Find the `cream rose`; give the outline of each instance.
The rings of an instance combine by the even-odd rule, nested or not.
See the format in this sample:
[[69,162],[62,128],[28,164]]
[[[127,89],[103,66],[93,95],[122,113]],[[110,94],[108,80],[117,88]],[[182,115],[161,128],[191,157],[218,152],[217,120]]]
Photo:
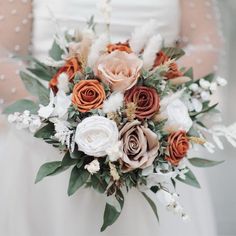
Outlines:
[[193,124],[193,122],[190,117],[188,111],[188,109],[184,103],[179,99],[174,99],[176,100],[171,101],[161,113],[161,118],[163,119],[167,118],[167,121],[164,128],[165,128],[165,130],[173,132],[174,131],[183,130],[187,132],[189,131]]
[[88,155],[96,157],[99,157],[107,155],[106,150],[110,148],[118,142],[118,136],[119,134],[117,126],[115,122],[108,119],[104,117],[98,116],[90,116],[92,117],[85,118],[82,122],[78,124],[76,131],[75,137],[75,141],[78,145],[78,149]]
[[138,58],[134,53],[129,53],[121,51],[114,51],[108,54],[101,56],[99,60],[95,69],[95,73],[104,83],[108,84],[113,91],[124,91],[133,87],[137,82],[138,78],[140,75],[141,69],[143,65],[143,61]]
[[125,172],[127,172],[137,168],[143,169],[151,165],[157,156],[159,148],[159,142],[156,134],[149,129],[142,126],[140,121],[136,120],[132,122],[127,122],[124,126],[120,131],[120,138],[122,142],[123,148],[123,154],[121,158],[122,170]]

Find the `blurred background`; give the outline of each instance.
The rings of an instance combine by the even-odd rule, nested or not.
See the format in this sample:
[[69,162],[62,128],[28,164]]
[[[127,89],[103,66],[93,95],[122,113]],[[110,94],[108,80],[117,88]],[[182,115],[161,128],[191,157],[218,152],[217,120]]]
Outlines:
[[[236,178],[236,172],[235,168],[236,164],[236,150],[231,145],[224,141],[225,151],[218,151],[211,155],[215,155],[215,158],[227,160],[225,163],[217,167],[208,169],[209,188],[212,195],[212,200],[217,222],[217,230],[219,236],[236,236],[236,184],[235,186]],[[224,123],[226,124],[230,124],[236,121],[236,16],[236,0],[218,0],[221,13],[223,33],[225,37],[225,52],[226,50],[225,58],[226,62],[224,66],[222,74],[229,81],[229,86],[222,89],[221,103],[222,107]]]

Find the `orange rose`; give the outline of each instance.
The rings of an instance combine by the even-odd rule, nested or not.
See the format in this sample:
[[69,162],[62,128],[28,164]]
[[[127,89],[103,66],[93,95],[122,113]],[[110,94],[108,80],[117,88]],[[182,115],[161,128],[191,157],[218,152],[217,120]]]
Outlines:
[[49,83],[49,87],[54,91],[55,94],[58,90],[57,86],[58,84],[58,78],[60,74],[65,73],[67,74],[70,82],[74,80],[73,79],[76,73],[81,70],[81,66],[77,59],[75,58],[71,58],[73,59],[68,60],[64,66],[58,70],[58,71],[50,81]]
[[160,98],[155,89],[153,88],[142,86],[136,86],[131,89],[125,92],[125,100],[126,104],[130,103],[134,103],[136,105],[135,116],[140,119],[142,120],[146,118],[151,118],[155,113],[159,111],[160,105]]
[[169,153],[169,154],[166,158],[166,160],[170,162],[172,165],[177,166],[178,166],[179,162],[186,156],[189,148],[189,141],[187,135],[185,131],[178,131],[169,135],[168,140],[168,145],[167,149]]
[[[163,75],[168,79],[173,79],[184,75],[183,74],[178,68],[178,65],[174,62],[170,64],[168,72],[167,72]],[[169,60],[171,59],[162,51],[160,51],[160,52],[156,54],[156,59],[155,59],[153,67],[154,67],[154,68],[163,64]]]
[[106,96],[103,86],[96,80],[82,80],[74,86],[72,96],[72,103],[77,107],[80,112],[87,112],[93,109],[101,108]]
[[126,43],[119,43],[121,42],[114,44],[110,44],[107,46],[107,50],[109,54],[110,53],[116,50],[120,51],[124,51],[128,53],[131,53],[132,51],[128,42]]

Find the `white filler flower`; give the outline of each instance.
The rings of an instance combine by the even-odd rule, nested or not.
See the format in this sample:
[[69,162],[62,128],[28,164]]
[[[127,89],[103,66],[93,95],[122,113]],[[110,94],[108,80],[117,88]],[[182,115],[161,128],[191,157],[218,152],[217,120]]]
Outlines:
[[78,149],[88,155],[96,157],[99,157],[107,155],[107,154],[106,150],[114,146],[118,141],[118,129],[116,123],[104,117],[98,116],[92,116],[85,119],[80,123],[78,125],[76,131],[75,137],[75,141],[78,145]]
[[88,172],[93,175],[93,174],[97,173],[100,169],[100,165],[98,160],[96,159],[94,160],[88,164],[86,165],[85,165],[84,169],[87,169]]

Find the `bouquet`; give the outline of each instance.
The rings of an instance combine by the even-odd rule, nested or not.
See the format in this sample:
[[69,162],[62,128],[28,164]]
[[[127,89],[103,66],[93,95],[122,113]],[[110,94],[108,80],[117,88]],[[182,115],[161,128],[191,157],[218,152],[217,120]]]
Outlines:
[[162,36],[149,29],[156,23],[151,21],[135,30],[131,37],[126,42],[112,43],[107,34],[96,35],[93,29],[94,23],[91,21],[87,28],[80,31],[76,30],[63,33],[57,32],[54,38],[54,42],[47,58],[40,60],[31,57],[27,58],[30,65],[26,70],[21,71],[20,76],[27,90],[38,99],[31,100],[25,99],[16,102],[5,109],[9,122],[15,123],[18,129],[28,129],[34,133],[34,137],[42,139],[59,150],[63,157],[42,165],[37,174],[36,183],[46,177],[58,174],[64,171],[71,171],[68,188],[68,196],[74,195],[80,187],[92,188],[105,196],[106,202],[101,232],[117,220],[122,210],[127,192],[132,188],[136,188],[144,196],[158,220],[157,204],[161,204],[181,217],[186,220],[188,216],[181,206],[175,188],[177,180],[200,189],[200,184],[191,170],[191,166],[202,167],[210,167],[218,164],[223,161],[209,160],[191,156],[190,151],[193,147],[201,146],[212,152],[217,144],[222,149],[221,135],[225,137],[236,147],[235,125],[228,127],[212,124],[218,116],[217,104],[211,104],[211,96],[219,86],[225,86],[226,82],[224,78],[217,77],[211,74],[197,81],[193,80],[193,72],[191,68],[179,68],[177,60],[184,55],[184,51],[177,47],[164,47]]

